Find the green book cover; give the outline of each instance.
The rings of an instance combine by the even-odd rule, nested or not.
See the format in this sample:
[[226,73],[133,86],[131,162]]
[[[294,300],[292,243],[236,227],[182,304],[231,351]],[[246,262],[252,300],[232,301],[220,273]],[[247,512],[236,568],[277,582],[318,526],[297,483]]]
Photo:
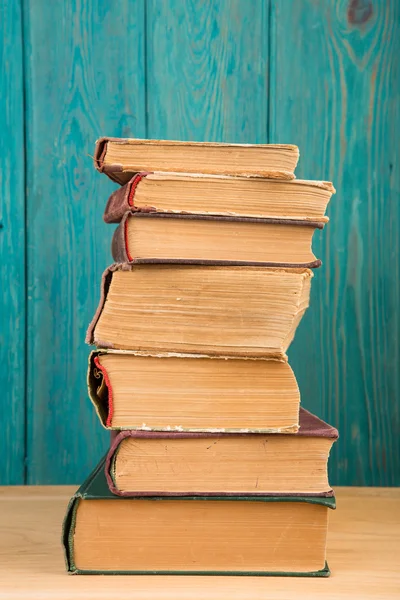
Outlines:
[[198,501],[243,502],[254,502],[277,503],[275,502],[316,504],[332,509],[336,508],[334,496],[327,497],[315,496],[280,496],[214,497],[183,496],[177,497],[163,496],[140,498],[142,497],[127,498],[114,495],[108,488],[104,470],[105,460],[104,457],[87,479],[76,492],[69,502],[63,524],[62,539],[67,570],[71,573],[78,574],[123,574],[200,575],[272,576],[293,576],[324,577],[329,576],[330,572],[327,563],[322,570],[307,572],[276,572],[254,571],[208,571],[133,570],[126,571],[102,570],[83,570],[76,567],[74,560],[74,536],[76,521],[76,516],[79,503],[86,500],[112,500],[116,502],[135,502],[139,500],[166,502],[178,502],[182,500]]

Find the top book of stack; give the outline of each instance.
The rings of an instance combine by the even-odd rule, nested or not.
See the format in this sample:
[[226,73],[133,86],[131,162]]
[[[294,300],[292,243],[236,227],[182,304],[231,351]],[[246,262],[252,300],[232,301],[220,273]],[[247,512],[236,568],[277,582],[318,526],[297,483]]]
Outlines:
[[133,139],[103,137],[97,141],[94,160],[96,168],[121,185],[128,182],[133,173],[144,171],[188,173],[241,176],[255,176],[290,180],[294,178],[294,173],[299,157],[298,147],[294,145],[272,144],[239,144]]
[[119,263],[168,263],[246,266],[313,268],[320,266],[321,262],[312,252],[312,239],[315,229],[322,229],[328,220],[325,211],[331,196],[335,191],[330,182],[296,180],[293,175],[300,153],[295,145],[249,145],[106,138],[101,138],[96,144],[95,163],[97,169],[123,185],[110,196],[104,214],[106,223],[121,223],[113,237],[113,259]]

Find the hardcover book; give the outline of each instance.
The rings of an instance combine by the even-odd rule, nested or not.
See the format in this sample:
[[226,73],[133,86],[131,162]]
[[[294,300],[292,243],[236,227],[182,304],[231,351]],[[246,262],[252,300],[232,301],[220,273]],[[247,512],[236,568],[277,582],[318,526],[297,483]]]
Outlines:
[[235,495],[283,495],[288,494],[311,495],[333,495],[328,480],[327,464],[331,446],[338,436],[338,431],[301,407],[299,420],[300,428],[296,434],[218,433],[196,433],[133,431],[121,431],[114,439],[106,460],[106,474],[109,487],[112,492],[121,496],[190,495],[230,496]]
[[102,350],[93,352],[89,357],[88,384],[89,395],[96,409],[102,424],[109,429],[142,429],[148,431],[256,431],[280,433],[296,432],[298,427],[300,395],[295,376],[285,357],[273,360],[261,359],[240,359],[199,355],[163,353],[151,354],[132,351]]
[[157,212],[179,214],[196,214],[303,220],[328,222],[325,212],[328,203],[335,190],[331,182],[296,180],[278,180],[256,177],[238,177],[181,173],[153,173],[141,172],[134,175],[127,184],[119,188],[109,197],[104,214],[105,223],[119,223],[126,212]]
[[152,352],[171,352],[204,354],[218,356],[283,357],[294,336],[297,327],[308,305],[312,273],[309,269],[275,269],[252,267],[219,267],[183,265],[161,265],[113,264],[103,275],[99,307],[87,333],[87,342],[103,348],[114,348]]
[[127,183],[135,172],[156,171],[229,175],[258,176],[282,179],[293,179],[299,155],[298,146],[278,144],[238,144],[203,142],[158,140],[113,138],[103,137],[97,141],[94,159],[95,167],[113,180],[121,184]]
[[69,502],[63,528],[63,540],[67,570],[72,573],[94,574],[258,575],[327,576],[329,572],[326,562],[326,539],[329,508],[335,508],[335,497],[307,496],[188,496],[168,497],[162,496],[122,498],[111,493],[107,486],[103,460]]
[[114,234],[112,245],[113,258],[117,262],[156,263],[173,263],[186,262],[203,264],[247,265],[315,268],[321,265],[321,261],[316,259],[311,249],[312,238],[316,228],[323,229],[323,222],[303,221],[238,217],[141,212],[127,212]]

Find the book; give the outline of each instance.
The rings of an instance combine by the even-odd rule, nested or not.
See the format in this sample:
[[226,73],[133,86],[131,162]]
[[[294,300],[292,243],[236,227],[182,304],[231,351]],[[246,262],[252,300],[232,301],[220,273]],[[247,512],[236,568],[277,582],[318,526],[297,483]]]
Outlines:
[[63,541],[67,571],[73,573],[96,574],[268,575],[326,576],[330,574],[326,562],[326,544],[328,511],[335,507],[335,496],[254,496],[206,497],[193,496],[165,497],[161,496],[124,498],[113,495],[106,484],[103,460],[70,500],[63,526]]
[[312,273],[310,269],[276,269],[257,267],[228,267],[192,265],[160,265],[114,264],[103,273],[100,303],[85,338],[89,344],[94,344],[101,348],[113,348],[153,352],[172,352],[230,356],[283,357],[293,338],[297,327],[308,305]]
[[88,379],[89,396],[95,406],[101,422],[106,429],[132,429],[150,431],[252,431],[278,433],[292,433],[298,431],[300,395],[295,376],[285,357],[278,360],[214,357],[199,355],[163,353],[149,354],[131,351],[101,350],[90,353]]
[[182,173],[142,172],[135,174],[126,184],[112,193],[108,200],[103,217],[106,223],[119,223],[126,212],[159,212],[185,214],[197,214],[304,220],[327,222],[329,218],[325,216],[326,206],[335,190],[331,182],[296,180],[279,180],[256,177],[239,177]]
[[327,464],[331,448],[338,435],[338,431],[301,407],[299,420],[301,428],[294,434],[226,433],[194,433],[139,431],[128,430],[120,432],[113,441],[106,462],[106,475],[109,488],[113,493],[123,496],[184,495],[283,495],[287,494],[312,495],[333,495],[328,479]]
[[258,265],[263,266],[303,267],[314,268],[320,266],[321,261],[317,260],[311,249],[312,238],[316,228],[322,229],[324,224],[319,222],[239,217],[159,213],[127,212],[113,235],[112,250],[113,257],[116,262],[156,263],[177,263],[189,260],[192,264]]
[[123,184],[127,183],[134,173],[145,171],[158,171],[248,176],[252,175],[282,179],[293,179],[299,156],[298,146],[279,144],[238,144],[184,141],[133,139],[103,137],[96,142],[94,162],[96,168],[118,183]]

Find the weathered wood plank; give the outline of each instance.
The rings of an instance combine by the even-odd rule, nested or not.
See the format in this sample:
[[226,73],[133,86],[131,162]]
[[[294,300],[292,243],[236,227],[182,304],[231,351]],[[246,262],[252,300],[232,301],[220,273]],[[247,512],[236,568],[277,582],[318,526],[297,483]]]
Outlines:
[[[25,0],[28,188],[27,222],[29,287],[28,482],[76,482],[86,475],[107,443],[86,397],[84,331],[97,302],[99,276],[111,259],[108,244],[113,229],[101,224],[101,210],[113,185],[94,172],[89,158],[98,134],[246,142],[285,141],[298,143],[302,152],[298,176],[333,179],[338,191],[329,209],[331,222],[323,234],[316,234],[315,249],[325,262],[314,281],[311,305],[289,354],[302,390],[303,405],[340,427],[341,437],[332,454],[332,480],[338,484],[400,484],[399,347],[399,159],[399,4],[394,0],[383,3],[347,1],[319,3],[307,0],[273,2],[270,22],[268,0],[173,1],[123,0],[116,11],[104,0],[55,3],[50,12],[43,0]],[[8,462],[4,474],[6,483],[22,482],[24,450],[24,266],[20,251],[24,244],[23,167],[11,181],[11,169],[23,164],[23,131],[21,21],[18,2],[8,2],[2,23],[6,69],[0,74],[3,104],[0,152],[9,162],[2,174],[2,284],[10,291],[0,315],[2,364],[1,382],[9,427],[0,444]],[[144,40],[144,21],[148,21],[146,52]],[[149,82],[145,91],[145,63]]]
[[85,379],[88,350],[84,343],[85,331],[97,304],[101,272],[112,261],[109,247],[113,228],[102,223],[102,213],[107,197],[115,186],[94,170],[91,159],[96,138],[103,134],[119,136],[144,136],[144,0],[123,0],[117,7],[105,0],[75,0],[54,3],[50,6],[43,0],[27,0],[25,9],[26,41],[28,194],[27,219],[29,285],[28,460],[28,483],[60,483],[82,481],[106,447],[109,438],[102,430],[87,396]]
[[0,408],[2,433],[0,437],[0,455],[2,459],[2,465],[0,469],[0,484],[24,484],[25,433],[25,233],[24,130],[23,46],[20,0],[11,0],[2,6],[0,24],[0,62],[2,66],[0,72],[0,151],[1,161],[0,184],[0,241],[2,301],[0,311]]
[[323,2],[303,1],[274,3],[273,25],[271,111],[272,141],[298,143],[301,153],[298,176],[333,180],[338,190],[329,208],[330,224],[316,242],[317,255],[325,262],[314,280],[310,310],[303,321],[289,356],[298,376],[304,405],[339,427],[341,438],[332,455],[332,480],[337,483],[359,485],[400,485],[399,406],[400,389],[399,348],[399,249],[400,232],[399,161],[400,114],[399,109],[400,4],[395,0],[384,2],[329,1]]
[[196,0],[160,2],[156,0],[147,0],[147,58],[148,80],[147,92],[148,136],[158,138],[242,142],[251,143],[266,142],[268,138],[268,57],[269,27],[268,2],[261,0],[250,2],[243,0],[214,0],[207,2]]

